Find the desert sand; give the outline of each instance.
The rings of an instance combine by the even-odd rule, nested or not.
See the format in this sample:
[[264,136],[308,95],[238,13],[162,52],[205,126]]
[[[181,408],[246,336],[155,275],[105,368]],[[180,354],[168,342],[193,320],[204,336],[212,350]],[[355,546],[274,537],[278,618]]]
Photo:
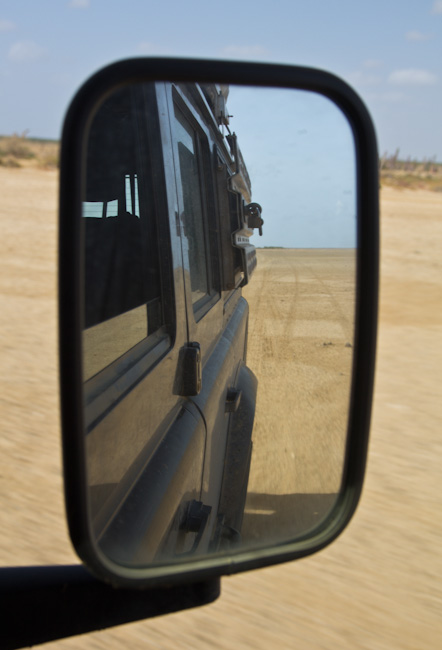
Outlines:
[[[47,644],[47,648],[249,648],[430,649],[439,647],[442,630],[442,549],[441,467],[442,379],[442,193],[384,188],[381,193],[382,249],[379,344],[369,462],[363,497],[353,521],[341,537],[321,553],[301,561],[223,579],[221,599],[208,607]],[[0,168],[0,186],[2,190],[0,254],[0,413],[2,432],[0,439],[0,561],[3,566],[77,562],[70,545],[63,512],[56,345],[56,209],[58,174],[54,171]],[[344,346],[351,333],[347,295],[342,317],[328,338],[317,325],[317,353],[336,354],[339,345],[321,347],[319,343],[339,342],[342,355],[352,351]],[[260,344],[250,336],[250,364],[264,363],[267,357],[256,346],[273,344],[259,334]],[[253,282],[266,282],[258,267]],[[251,486],[254,491],[259,477],[252,473]],[[307,320],[298,313],[297,327]],[[265,276],[266,263],[263,255],[261,269]]]
[[245,544],[262,543],[270,539],[280,542],[290,540],[312,528],[329,512],[339,490],[345,447],[353,349],[355,293],[355,249],[259,249],[257,271],[242,293],[250,303],[247,362],[258,378],[258,392],[253,437],[253,451],[242,537]]

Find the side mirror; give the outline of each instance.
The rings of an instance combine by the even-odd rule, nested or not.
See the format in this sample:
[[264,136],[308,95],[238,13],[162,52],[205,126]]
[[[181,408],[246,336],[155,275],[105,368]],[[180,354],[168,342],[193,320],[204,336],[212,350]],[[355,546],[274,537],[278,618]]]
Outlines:
[[298,67],[194,60],[142,59],[119,62],[94,75],[75,96],[65,119],[61,153],[59,246],[60,368],[64,467],[67,514],[72,543],[83,561],[96,576],[117,586],[146,586],[203,579],[303,557],[326,546],[345,528],[357,505],[364,476],[373,385],[377,313],[378,259],[378,160],[373,124],[361,100],[344,82],[325,72]]

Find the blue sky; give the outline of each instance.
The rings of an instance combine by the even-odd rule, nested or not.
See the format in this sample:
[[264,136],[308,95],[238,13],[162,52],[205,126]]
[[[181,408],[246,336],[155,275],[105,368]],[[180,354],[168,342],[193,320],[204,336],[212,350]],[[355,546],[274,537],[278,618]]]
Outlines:
[[[2,0],[0,7],[0,134],[28,131],[29,136],[59,138],[65,110],[76,89],[91,74],[108,63],[133,56],[181,56],[277,62],[311,66],[332,71],[352,85],[366,103],[375,122],[380,154],[400,149],[401,157],[442,157],[442,0],[304,0],[275,0],[259,3],[255,0],[225,0],[221,3],[196,0],[180,1],[118,0]],[[318,246],[353,246],[355,236],[353,151],[348,129],[333,106],[324,111],[312,99],[275,101],[271,96],[247,104],[247,93],[232,93],[227,106],[235,116],[231,128],[236,131],[253,181],[253,200],[263,204],[265,221],[264,238],[253,237],[255,245]],[[280,142],[278,158],[269,156],[276,141]],[[247,107],[261,106],[261,114]],[[321,178],[321,192],[317,192],[317,178]],[[320,114],[323,126],[314,122]],[[330,124],[337,138],[330,137]]]
[[221,3],[193,0],[182,1],[116,0],[1,0],[0,9],[0,133],[21,132],[28,128],[31,136],[58,137],[65,108],[78,85],[95,70],[114,60],[138,55],[161,55],[260,60],[308,65],[331,70],[353,85],[369,107],[376,124],[380,151],[400,149],[404,156],[436,156],[442,161],[442,0],[373,0],[366,2],[351,0],[287,0],[258,3],[254,0],[225,0]]
[[257,246],[282,246],[300,248],[353,248],[356,244],[356,217],[355,156],[352,132],[345,117],[331,100],[314,93],[281,89],[257,89],[231,86],[227,106],[232,116],[229,124],[237,132],[238,140],[252,183],[253,200],[261,204],[265,223],[262,238],[254,234],[253,243]]

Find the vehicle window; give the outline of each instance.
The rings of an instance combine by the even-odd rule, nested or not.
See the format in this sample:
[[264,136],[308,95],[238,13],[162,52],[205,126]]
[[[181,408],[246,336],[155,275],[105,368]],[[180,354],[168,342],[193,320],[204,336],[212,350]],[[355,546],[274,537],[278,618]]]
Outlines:
[[107,366],[164,324],[162,304],[156,212],[143,105],[137,89],[133,87],[117,93],[105,102],[96,115],[90,132],[87,160],[86,196],[83,205],[85,248],[84,273],[85,290],[84,337],[84,379],[89,378]]
[[211,280],[208,261],[208,246],[207,233],[204,224],[204,211],[202,191],[204,179],[199,166],[199,144],[196,132],[179,109],[175,105],[175,122],[184,210],[181,219],[181,223],[184,235],[187,242],[190,271],[192,302],[195,312],[200,303],[210,292],[211,286]]

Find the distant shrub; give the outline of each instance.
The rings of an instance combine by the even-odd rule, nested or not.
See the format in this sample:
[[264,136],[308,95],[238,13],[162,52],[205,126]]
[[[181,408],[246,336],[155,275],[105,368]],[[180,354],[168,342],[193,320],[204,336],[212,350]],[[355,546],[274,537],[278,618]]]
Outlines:
[[46,149],[48,150],[44,150],[38,158],[39,167],[46,169],[57,169],[59,166],[59,153],[58,149],[56,150],[52,150]]
[[28,131],[24,131],[21,135],[15,133],[11,136],[0,136],[0,165],[4,167],[18,167],[27,166],[38,167],[42,169],[57,169],[59,166],[59,142],[52,140],[37,138],[27,138]]
[[0,166],[6,167],[9,168],[20,168],[21,164],[14,158],[10,157],[6,157],[0,156]]
[[442,179],[442,163],[438,162],[436,155],[421,160],[408,158],[405,160],[399,159],[399,149],[397,149],[394,154],[389,154],[386,151],[379,160],[379,168],[381,184],[404,189],[424,189],[434,191],[440,191]]
[[26,140],[27,132],[26,130],[21,134],[17,134],[15,133],[9,137],[2,138],[0,144],[0,155],[3,157],[9,157],[17,159],[30,159],[34,157],[34,154]]

